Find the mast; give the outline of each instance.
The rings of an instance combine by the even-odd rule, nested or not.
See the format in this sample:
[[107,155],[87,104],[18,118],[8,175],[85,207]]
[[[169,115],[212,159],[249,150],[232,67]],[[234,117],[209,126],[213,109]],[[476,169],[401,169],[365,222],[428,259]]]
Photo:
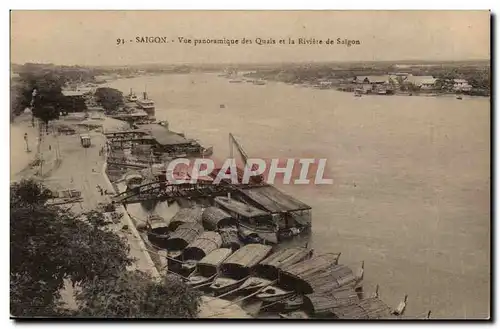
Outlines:
[[247,154],[242,147],[231,133],[229,133],[230,144],[231,158],[233,154],[232,155],[233,148],[232,150],[232,145],[235,145],[239,153],[243,160],[245,165],[247,164],[248,156]]

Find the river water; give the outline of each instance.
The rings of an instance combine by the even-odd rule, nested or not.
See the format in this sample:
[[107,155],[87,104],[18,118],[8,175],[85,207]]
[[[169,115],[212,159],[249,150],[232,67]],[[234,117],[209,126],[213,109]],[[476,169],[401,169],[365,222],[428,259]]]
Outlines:
[[365,291],[372,292],[379,283],[381,297],[392,306],[397,304],[405,294],[409,294],[407,315],[417,315],[432,309],[432,318],[484,318],[489,316],[490,272],[490,106],[488,98],[466,98],[459,100],[451,97],[363,96],[329,90],[318,90],[272,82],[262,86],[245,83],[232,83],[214,74],[148,76],[110,82],[110,86],[128,93],[131,87],[138,95],[146,88],[157,107],[156,115],[159,120],[168,120],[172,129],[198,139],[206,146],[214,145],[215,157],[222,158],[229,156],[228,132],[234,133],[251,157],[277,158],[327,158],[326,176],[333,178],[333,185],[315,186],[278,186],[313,208],[312,246],[316,252],[342,252],[341,262],[356,267],[365,260]]

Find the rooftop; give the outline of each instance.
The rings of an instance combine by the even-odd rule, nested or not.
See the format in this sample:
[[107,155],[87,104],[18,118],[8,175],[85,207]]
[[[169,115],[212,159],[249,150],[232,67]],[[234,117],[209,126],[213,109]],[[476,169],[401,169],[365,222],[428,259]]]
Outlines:
[[437,79],[432,76],[409,76],[407,80],[409,82],[413,83],[417,85],[426,84],[433,84],[435,83]]
[[140,126],[140,130],[148,133],[161,145],[174,145],[189,144],[190,142],[189,140],[182,136],[177,133],[168,130],[168,128],[158,124],[147,124]]
[[362,82],[366,80],[368,80],[369,83],[383,83],[388,81],[389,77],[390,76],[384,75],[382,76],[357,76],[355,77],[356,81]]
[[263,187],[258,187],[246,189],[243,189],[240,191],[253,201],[271,213],[288,212],[290,211],[307,210],[311,209],[311,207],[292,197],[284,193],[272,186],[261,186]]

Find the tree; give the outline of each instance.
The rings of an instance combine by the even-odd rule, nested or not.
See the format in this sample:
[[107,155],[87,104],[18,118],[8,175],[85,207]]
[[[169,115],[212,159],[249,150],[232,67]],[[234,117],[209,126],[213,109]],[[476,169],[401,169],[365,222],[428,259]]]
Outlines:
[[62,108],[64,107],[66,100],[62,92],[63,79],[59,75],[54,72],[38,71],[25,71],[20,73],[20,80],[13,92],[12,112],[19,114],[27,107],[33,107],[33,116],[38,118],[44,122],[47,128],[49,121],[57,119]]
[[97,278],[110,278],[125,270],[132,262],[128,255],[129,246],[122,238],[110,231],[91,224],[86,219],[86,214],[78,216],[59,207],[44,205],[49,193],[45,187],[32,181],[28,180],[11,186],[10,250],[11,262],[11,311],[13,315],[52,316],[60,312],[56,309],[59,293],[67,277],[74,284],[83,284]]
[[105,110],[111,112],[115,111],[124,104],[123,98],[123,94],[119,90],[112,88],[104,87],[97,89],[95,94],[96,100]]
[[10,192],[11,194],[10,198],[11,202],[11,209],[15,209],[25,207],[38,206],[42,205],[52,196],[52,192],[47,188],[38,182],[32,179],[26,180],[26,179],[19,182],[15,182],[11,184]]
[[197,316],[200,303],[200,293],[192,289],[178,279],[172,276],[167,276],[160,282],[154,280],[150,275],[137,270],[123,272],[119,277],[101,280],[95,280],[86,285],[76,296],[78,307],[77,315],[84,317],[142,318],[193,318]]
[[[103,317],[158,317],[187,318],[196,316],[200,302],[198,293],[177,279],[168,276],[162,283],[141,272],[126,270],[133,260],[128,256],[130,247],[126,241],[108,228],[102,212],[94,211],[78,215],[59,207],[46,205],[46,201],[51,197],[52,192],[40,183],[32,180],[24,180],[11,186],[10,251],[10,278],[11,314],[15,316],[67,316],[71,315]],[[76,295],[79,308],[75,311],[70,311],[64,308],[60,300],[60,292],[64,285],[64,279],[69,279],[74,285],[78,284],[81,289]]]

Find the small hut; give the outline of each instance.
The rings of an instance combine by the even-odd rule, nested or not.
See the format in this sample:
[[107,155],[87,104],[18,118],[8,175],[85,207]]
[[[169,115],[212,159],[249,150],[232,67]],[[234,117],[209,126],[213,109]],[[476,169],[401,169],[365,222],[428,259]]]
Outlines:
[[203,224],[206,229],[214,230],[218,230],[221,228],[236,224],[235,219],[231,217],[228,213],[221,209],[216,207],[211,206],[207,208],[203,211],[202,218]]
[[169,227],[170,231],[174,231],[180,226],[184,224],[191,223],[197,223],[201,225],[202,219],[202,215],[203,211],[201,207],[196,206],[192,207],[186,208],[181,208],[171,219]]
[[200,260],[207,255],[213,251],[221,247],[222,243],[222,239],[219,233],[210,231],[204,232],[192,242],[184,249],[183,256],[184,261],[189,260]]
[[191,223],[186,223],[181,225],[171,234],[169,238],[166,242],[167,249],[172,250],[182,250],[188,246],[192,242],[203,232],[203,228],[201,224],[193,222]]

